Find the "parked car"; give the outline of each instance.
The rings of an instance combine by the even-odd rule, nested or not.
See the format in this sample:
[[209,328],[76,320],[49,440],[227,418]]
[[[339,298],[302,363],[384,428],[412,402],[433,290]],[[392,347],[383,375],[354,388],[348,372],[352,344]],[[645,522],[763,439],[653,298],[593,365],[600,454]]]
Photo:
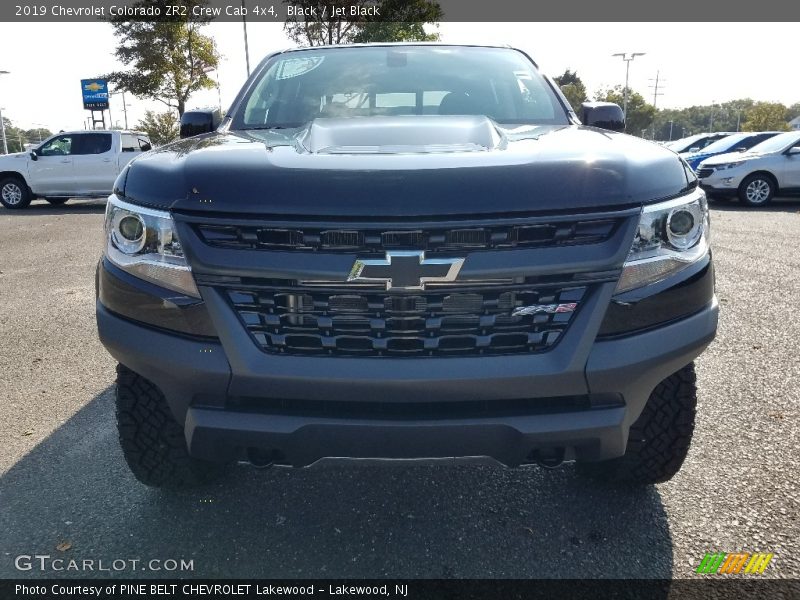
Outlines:
[[151,148],[150,141],[145,134],[132,131],[75,131],[59,133],[49,138],[30,151],[0,156],[0,202],[8,209],[19,209],[27,207],[34,197],[42,197],[52,204],[62,204],[72,197],[104,197],[110,194],[115,180],[125,165],[137,156]]
[[702,161],[713,156],[733,152],[743,152],[772,137],[780,133],[776,131],[774,132],[738,133],[722,138],[716,141],[697,152],[686,153],[682,156],[695,171]]
[[777,135],[755,146],[745,153],[730,153],[716,156],[701,162],[697,170],[701,186],[711,197],[738,197],[741,202],[749,206],[763,206],[772,200],[776,193],[784,195],[800,195],[800,132],[785,132]]
[[506,47],[376,44],[295,49],[270,55],[252,72],[220,126],[215,112],[187,111],[181,120],[181,136],[195,135],[141,156],[122,172],[107,205],[105,254],[98,266],[96,315],[100,340],[118,362],[116,400],[119,437],[125,460],[138,480],[152,486],[192,485],[216,477],[230,461],[306,466],[331,458],[404,459],[454,457],[553,467],[572,459],[587,476],[646,484],[669,480],[680,468],[690,445],[697,398],[693,361],[716,335],[718,308],[714,293],[706,199],[692,170],[672,151],[624,133],[623,110],[611,103],[584,103],[580,121],[559,89],[524,52]]
[[712,133],[706,133],[696,134],[688,137],[666,143],[666,147],[675,152],[680,154],[699,151],[711,144],[732,134],[731,132],[716,132]]

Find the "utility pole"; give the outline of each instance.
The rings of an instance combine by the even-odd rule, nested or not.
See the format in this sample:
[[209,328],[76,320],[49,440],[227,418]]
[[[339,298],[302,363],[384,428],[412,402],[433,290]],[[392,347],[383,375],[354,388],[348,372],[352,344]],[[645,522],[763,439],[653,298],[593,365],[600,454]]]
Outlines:
[[[2,114],[2,110],[0,107],[0,133],[3,139],[3,150],[4,154],[8,154],[7,142],[4,124]],[[9,71],[0,70],[0,75],[5,75],[9,74]]]
[[653,104],[654,108],[657,107],[657,100],[658,96],[664,95],[663,92],[659,92],[659,90],[664,88],[663,84],[666,80],[660,79],[660,71],[657,71],[657,75],[655,79],[650,79],[650,81],[654,81],[654,85],[650,85],[649,87],[654,90],[653,97]]
[[673,125],[674,121],[672,120],[669,121],[670,126],[669,135],[669,141],[672,141],[673,131]]
[[[660,80],[660,70],[657,70],[657,74],[655,80],[651,79],[649,81],[654,81],[654,85],[648,86],[654,89],[653,96],[653,107],[657,109],[657,100],[658,96],[663,95],[663,92],[659,92],[660,84],[664,84],[664,80]],[[654,141],[655,135],[655,114],[654,116],[652,131],[652,138]],[[662,90],[664,85],[661,85]]]
[[709,132],[713,133],[714,110],[715,108],[716,101],[712,100],[711,111],[709,126]]
[[629,91],[629,75],[630,63],[638,56],[644,56],[646,53],[635,52],[631,53],[616,53],[611,56],[619,56],[626,64],[626,72],[624,92],[624,102],[623,113],[626,120],[626,129],[627,127],[627,114]]

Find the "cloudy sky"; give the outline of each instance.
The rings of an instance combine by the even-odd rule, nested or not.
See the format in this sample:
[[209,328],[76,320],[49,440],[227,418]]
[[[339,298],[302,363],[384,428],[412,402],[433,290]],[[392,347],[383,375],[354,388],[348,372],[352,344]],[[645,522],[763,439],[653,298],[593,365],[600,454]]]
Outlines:
[[[546,73],[555,76],[570,68],[577,71],[591,93],[600,87],[624,83],[624,62],[610,55],[617,52],[646,52],[645,56],[637,57],[631,66],[630,86],[652,100],[652,81],[658,71],[665,85],[657,104],[662,107],[682,107],[747,97],[790,104],[800,101],[800,85],[793,72],[797,46],[797,23],[620,23],[443,23],[438,27],[443,42],[454,43],[510,44],[528,52]],[[11,73],[0,77],[0,109],[16,124],[25,128],[43,126],[53,130],[83,128],[89,113],[82,108],[79,80],[120,68],[113,55],[116,42],[110,25],[103,23],[0,23],[0,69]],[[247,76],[241,23],[213,23],[206,30],[215,38],[223,58],[218,71],[222,101],[226,108]],[[294,45],[284,36],[281,24],[249,23],[248,28],[251,65],[255,65],[268,52]],[[129,124],[132,128],[147,109],[164,110],[163,105],[127,96]],[[204,106],[217,104],[216,89],[195,94],[188,106]],[[112,98],[113,122],[124,122],[120,97]]]

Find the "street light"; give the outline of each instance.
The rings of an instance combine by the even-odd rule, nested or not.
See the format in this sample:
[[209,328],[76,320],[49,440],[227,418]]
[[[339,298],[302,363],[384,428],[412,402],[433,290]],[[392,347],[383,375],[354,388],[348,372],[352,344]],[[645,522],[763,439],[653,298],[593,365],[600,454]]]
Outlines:
[[[0,109],[0,134],[2,135],[3,143],[3,148],[4,154],[8,154],[8,150],[4,124],[2,116],[2,109]],[[0,75],[6,75],[10,73],[10,71],[0,70]]]
[[630,63],[638,56],[643,56],[647,53],[634,52],[632,53],[616,53],[611,56],[618,56],[622,58],[622,60],[626,62],[626,74],[624,92],[624,102],[623,113],[626,119],[626,128],[627,126],[627,113],[629,90],[628,86],[629,78],[629,73]]

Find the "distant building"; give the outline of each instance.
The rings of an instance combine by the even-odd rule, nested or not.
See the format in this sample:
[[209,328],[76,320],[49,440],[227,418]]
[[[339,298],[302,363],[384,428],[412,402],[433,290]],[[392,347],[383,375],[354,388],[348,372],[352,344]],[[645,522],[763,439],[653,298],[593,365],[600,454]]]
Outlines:
[[791,120],[788,124],[791,129],[795,131],[800,130],[800,116],[798,116]]

